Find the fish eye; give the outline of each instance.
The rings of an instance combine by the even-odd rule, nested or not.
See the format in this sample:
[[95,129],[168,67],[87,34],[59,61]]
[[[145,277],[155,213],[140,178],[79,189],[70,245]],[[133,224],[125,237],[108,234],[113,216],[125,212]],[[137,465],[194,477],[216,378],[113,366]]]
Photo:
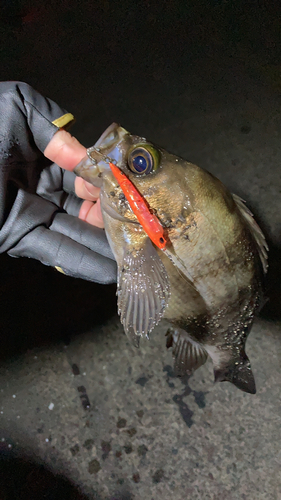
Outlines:
[[140,145],[134,146],[134,149],[130,150],[128,156],[128,165],[131,171],[136,174],[142,175],[146,175],[157,169],[160,163],[160,154],[158,150],[152,146],[147,144],[145,145]]

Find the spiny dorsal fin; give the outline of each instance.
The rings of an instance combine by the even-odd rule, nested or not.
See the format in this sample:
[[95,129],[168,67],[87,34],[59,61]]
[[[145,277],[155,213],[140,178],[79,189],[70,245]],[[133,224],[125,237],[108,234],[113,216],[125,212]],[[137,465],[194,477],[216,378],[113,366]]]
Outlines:
[[247,223],[251,233],[257,245],[258,252],[260,257],[264,273],[266,274],[268,266],[267,257],[268,259],[268,251],[269,249],[264,236],[260,228],[256,222],[252,213],[245,204],[244,200],[241,199],[238,195],[232,194],[234,200],[238,208],[244,219]]

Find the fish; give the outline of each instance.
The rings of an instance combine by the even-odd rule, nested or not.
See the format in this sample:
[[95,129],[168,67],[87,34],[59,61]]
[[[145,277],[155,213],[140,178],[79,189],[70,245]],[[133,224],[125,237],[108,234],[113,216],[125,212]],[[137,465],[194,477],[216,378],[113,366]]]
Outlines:
[[[171,326],[167,333],[166,346],[173,349],[176,373],[180,376],[191,374],[210,358],[213,363],[215,382],[229,381],[244,392],[256,394],[256,385],[249,359],[245,351],[245,345],[255,317],[264,302],[264,278],[267,271],[268,247],[264,236],[250,211],[239,196],[230,193],[220,180],[207,171],[171,153],[140,136],[132,134],[114,122],[102,135],[95,145],[87,150],[87,155],[75,168],[74,172],[87,181],[100,188],[100,199],[106,235],[118,266],[117,290],[118,312],[126,334],[134,345],[139,346],[140,337],[148,337],[163,317]],[[139,201],[143,201],[153,220],[145,225],[137,215],[139,205],[133,206],[131,198],[135,200],[136,192]],[[113,173],[112,166],[116,168],[125,180],[126,190],[119,177]],[[163,246],[156,244],[160,234],[163,238]],[[136,191],[130,196],[130,185]]]

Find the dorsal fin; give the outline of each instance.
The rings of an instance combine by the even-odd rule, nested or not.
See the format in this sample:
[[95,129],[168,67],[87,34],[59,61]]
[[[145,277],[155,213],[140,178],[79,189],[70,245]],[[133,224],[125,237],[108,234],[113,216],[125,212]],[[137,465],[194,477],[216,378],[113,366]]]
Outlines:
[[241,214],[246,222],[253,237],[257,245],[258,252],[260,257],[264,273],[266,274],[268,266],[267,257],[268,259],[268,251],[269,249],[265,239],[265,237],[260,228],[256,222],[252,213],[245,204],[244,200],[237,195],[232,194],[234,200]]

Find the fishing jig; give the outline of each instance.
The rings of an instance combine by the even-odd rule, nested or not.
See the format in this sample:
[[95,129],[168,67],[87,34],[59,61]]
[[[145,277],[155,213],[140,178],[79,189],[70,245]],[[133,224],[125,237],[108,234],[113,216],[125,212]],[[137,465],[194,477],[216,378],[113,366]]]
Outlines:
[[114,176],[118,182],[131,208],[144,230],[155,245],[164,251],[168,241],[164,233],[164,229],[157,217],[151,213],[150,209],[145,199],[141,195],[134,185],[125,174],[116,165],[109,161],[109,165]]

